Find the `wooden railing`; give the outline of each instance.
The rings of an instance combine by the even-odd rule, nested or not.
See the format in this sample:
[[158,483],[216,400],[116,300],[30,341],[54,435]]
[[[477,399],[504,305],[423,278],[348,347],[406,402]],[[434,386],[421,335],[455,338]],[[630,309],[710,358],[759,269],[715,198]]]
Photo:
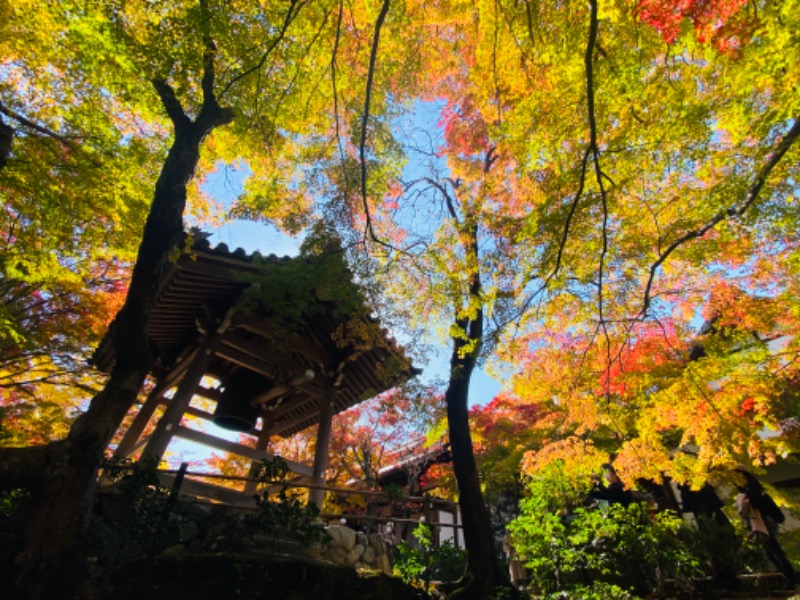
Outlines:
[[[277,490],[284,487],[308,490],[317,489],[340,497],[357,496],[371,498],[374,508],[376,503],[395,512],[403,512],[399,508],[406,504],[405,512],[410,512],[417,517],[346,512],[322,512],[319,517],[328,522],[339,520],[352,527],[370,528],[393,523],[401,537],[406,537],[411,528],[422,521],[433,529],[435,542],[439,543],[443,538],[450,539],[455,547],[459,547],[464,543],[459,539],[461,527],[457,503],[447,500],[430,496],[412,496],[392,494],[383,491],[324,485],[317,485],[303,481],[278,481],[270,485],[248,476],[220,474],[189,470],[186,462],[178,469],[157,469],[157,474],[162,485],[169,488],[171,501],[191,502],[205,504],[230,506],[242,511],[254,511],[258,509],[253,495],[240,490],[213,484],[208,481],[221,481],[236,482],[251,488],[255,484],[262,490],[266,486]],[[441,521],[435,518],[440,511],[451,516],[454,522]],[[108,468],[118,471],[133,470],[134,466],[114,465]],[[416,505],[420,509],[413,511],[406,505]]]

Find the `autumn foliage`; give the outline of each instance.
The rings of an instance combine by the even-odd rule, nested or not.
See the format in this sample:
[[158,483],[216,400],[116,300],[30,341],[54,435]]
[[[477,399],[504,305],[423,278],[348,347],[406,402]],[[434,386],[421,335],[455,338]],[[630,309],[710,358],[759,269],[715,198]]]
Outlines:
[[[694,486],[742,464],[758,471],[798,451],[800,214],[797,210],[800,58],[799,0],[635,0],[536,2],[509,0],[222,2],[0,3],[0,301],[0,400],[11,440],[43,441],[64,432],[53,405],[69,416],[104,383],[83,362],[111,316],[125,303],[140,315],[119,347],[133,352],[131,379],[142,382],[151,357],[143,331],[152,290],[127,275],[136,265],[152,275],[170,259],[165,245],[192,219],[218,222],[229,216],[268,222],[295,235],[317,220],[338,231],[352,268],[412,341],[448,347],[443,389],[463,507],[472,561],[492,563],[482,481],[514,486],[524,475],[557,463],[578,478],[612,457],[625,481],[665,474]],[[333,473],[371,487],[399,438],[423,431],[403,420],[417,409],[410,399],[383,397],[339,417]],[[114,388],[113,402],[96,402],[88,426],[77,429],[92,452],[106,443],[134,400],[135,390]],[[470,378],[485,364],[502,378],[506,389],[493,402],[470,410]],[[228,168],[240,178],[225,207],[211,198],[205,184]],[[165,174],[170,148],[194,127],[189,162]],[[477,581],[493,582],[498,571],[473,563]],[[481,480],[472,459],[478,450]]]
[[744,0],[685,0],[678,2],[671,2],[660,0],[641,0],[636,9],[637,14],[642,21],[655,28],[669,45],[674,43],[680,34],[685,21],[690,22],[698,41],[712,43],[720,52],[733,53],[748,43],[758,23],[757,17],[748,10],[748,2]]

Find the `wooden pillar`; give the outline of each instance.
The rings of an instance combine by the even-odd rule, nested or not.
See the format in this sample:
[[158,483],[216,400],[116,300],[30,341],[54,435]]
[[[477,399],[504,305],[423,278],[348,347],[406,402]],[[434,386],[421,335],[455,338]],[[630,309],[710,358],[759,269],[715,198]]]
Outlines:
[[[254,480],[259,473],[262,462],[258,460],[254,460],[251,464],[248,475],[249,480],[245,482],[244,493],[249,496],[254,495],[257,489],[257,482]],[[262,415],[262,427],[260,431],[256,445],[256,449],[265,453],[270,439],[268,419],[266,415]]]
[[[325,383],[324,397],[321,402],[315,454],[312,472],[312,485],[325,485],[325,474],[328,464],[332,425],[332,419],[334,411],[336,388],[334,379],[328,378]],[[324,490],[318,489],[311,489],[309,495],[309,503],[314,503],[321,507],[324,496]]]
[[188,367],[193,361],[197,354],[197,350],[195,350],[186,357],[168,373],[161,377],[142,405],[128,430],[127,430],[114,453],[114,458],[125,458],[136,452],[137,445],[139,445],[142,433],[155,412],[165,393],[177,383],[182,378]]
[[158,384],[150,393],[134,418],[128,430],[127,430],[114,453],[114,458],[124,458],[129,456],[134,450],[147,424],[153,415],[168,387],[164,385]]
[[[263,406],[271,400],[280,396],[296,388],[309,381],[313,380],[315,376],[315,371],[308,369],[283,384],[276,385],[259,395],[253,402]],[[256,449],[265,453],[269,443],[271,429],[274,423],[274,418],[272,410],[262,411],[262,426],[259,432]],[[252,461],[249,471],[248,476],[252,480],[257,476],[261,466],[261,461]],[[254,481],[246,481],[244,489],[244,493],[248,495],[254,495],[258,484]]]
[[214,352],[214,348],[222,336],[216,332],[210,332],[203,340],[197,353],[181,381],[175,394],[167,406],[147,444],[142,454],[142,459],[154,459],[161,460],[192,398],[206,371]]

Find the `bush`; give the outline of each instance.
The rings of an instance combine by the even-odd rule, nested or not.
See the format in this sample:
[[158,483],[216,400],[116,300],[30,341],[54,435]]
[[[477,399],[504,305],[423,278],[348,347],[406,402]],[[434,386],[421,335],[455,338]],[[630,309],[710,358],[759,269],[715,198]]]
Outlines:
[[449,581],[457,579],[463,574],[466,567],[466,552],[453,546],[450,542],[446,541],[436,548],[433,543],[432,528],[421,522],[414,530],[413,535],[417,542],[417,547],[403,541],[397,546],[393,563],[395,572],[405,583],[419,585],[427,590],[431,581]]
[[133,463],[106,465],[106,475],[113,483],[112,488],[117,494],[101,503],[103,527],[98,529],[94,542],[98,547],[93,550],[98,552],[110,573],[138,559],[156,555],[158,551],[177,542],[179,538],[177,524],[169,518],[169,489],[161,485],[157,474],[158,460],[147,460]]
[[652,514],[646,504],[634,503],[626,508],[619,504],[602,503],[575,508],[570,512],[554,513],[551,490],[556,489],[560,494],[569,483],[561,478],[559,469],[555,467],[538,474],[529,483],[529,496],[521,502],[522,515],[508,526],[517,555],[530,572],[532,585],[545,594],[569,593],[569,598],[624,598],[628,592],[641,595],[663,590],[666,578],[686,578],[699,575],[701,562],[697,544],[689,542],[695,534],[681,518],[671,513]]
[[31,495],[29,491],[24,489],[13,489],[9,491],[0,492],[0,519],[14,515],[22,511],[30,505],[31,501]]
[[250,524],[272,534],[274,543],[277,537],[298,543],[306,547],[325,540],[327,535],[318,519],[321,510],[314,504],[307,504],[300,494],[290,491],[287,483],[288,465],[283,459],[277,457],[270,461],[263,461],[259,473],[258,479],[263,488],[260,493],[254,496],[259,512],[251,519]]

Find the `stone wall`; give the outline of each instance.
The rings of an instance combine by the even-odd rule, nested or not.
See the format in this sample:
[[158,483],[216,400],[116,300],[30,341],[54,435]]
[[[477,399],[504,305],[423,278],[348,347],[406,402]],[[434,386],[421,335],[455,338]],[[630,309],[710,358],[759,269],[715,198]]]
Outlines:
[[381,535],[374,533],[369,535],[362,532],[358,532],[345,526],[338,525],[325,528],[331,541],[312,551],[317,553],[316,558],[338,565],[351,566],[359,568],[376,570],[391,573],[391,566],[385,543]]
[[[192,554],[224,553],[228,552],[245,554],[294,556],[308,558],[335,565],[391,573],[392,568],[384,540],[380,534],[367,534],[342,525],[325,527],[320,523],[320,528],[325,531],[322,542],[306,546],[298,542],[292,531],[279,528],[261,529],[252,525],[252,513],[227,506],[179,502],[172,510],[163,527],[155,533],[159,538],[153,542],[160,548],[160,557],[174,558]],[[101,555],[111,546],[119,544],[113,531],[124,521],[125,500],[114,496],[101,497],[99,515],[93,520],[92,535],[97,553]]]

